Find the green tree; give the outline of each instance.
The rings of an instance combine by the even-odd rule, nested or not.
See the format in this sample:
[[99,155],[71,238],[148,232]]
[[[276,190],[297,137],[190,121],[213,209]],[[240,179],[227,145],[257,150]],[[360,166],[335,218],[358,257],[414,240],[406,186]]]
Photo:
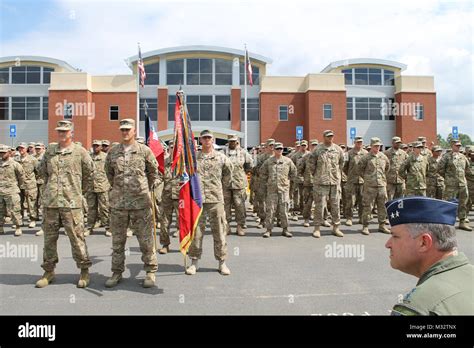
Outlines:
[[[469,135],[467,134],[459,133],[459,139],[461,142],[462,146],[473,145],[473,143]],[[452,138],[453,140],[452,134],[450,133],[447,138],[447,142],[449,145]]]
[[443,138],[441,134],[438,134],[437,137],[438,142],[439,146],[441,146],[443,148],[449,148],[449,145],[447,141]]

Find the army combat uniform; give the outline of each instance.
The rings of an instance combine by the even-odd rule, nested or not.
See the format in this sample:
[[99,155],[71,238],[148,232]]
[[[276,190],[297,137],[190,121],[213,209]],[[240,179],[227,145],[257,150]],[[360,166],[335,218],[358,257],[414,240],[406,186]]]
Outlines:
[[426,196],[426,188],[427,190],[426,177],[427,173],[429,164],[425,156],[421,155],[417,156],[413,153],[411,153],[408,158],[404,161],[400,167],[399,171],[399,175],[405,179],[406,183],[406,191],[405,196]]
[[[387,192],[388,200],[392,200],[398,198],[403,197],[405,193],[405,180],[400,176],[399,171],[401,165],[408,157],[407,153],[400,148],[396,151],[393,147],[384,152],[385,156],[389,159],[390,163],[390,168],[387,174]],[[395,142],[400,142],[401,144],[401,139],[398,137],[394,137],[392,140]]]
[[444,187],[444,179],[438,172],[438,165],[441,157],[434,158],[434,156],[430,156],[428,159],[427,183],[427,196],[433,198],[439,199],[443,199]]
[[[357,166],[360,161],[368,152],[362,148],[358,151],[354,148],[348,151],[348,158],[344,165],[343,170],[346,174],[348,178],[346,189],[346,200],[345,209],[346,225],[351,226],[353,217],[353,207],[356,206],[358,210],[359,221],[361,220],[363,207],[362,200],[362,192],[364,180],[357,172]],[[356,141],[361,141],[362,138],[356,139]]]
[[38,191],[36,177],[38,174],[38,162],[36,158],[31,155],[27,154],[24,156],[20,156],[17,161],[23,167],[24,171],[24,180],[23,184],[20,188],[20,196],[21,200],[22,216],[24,216],[23,212],[23,208],[26,204],[27,210],[27,214],[29,218],[30,222],[30,227],[34,227],[34,223],[38,218],[37,214],[36,203]]
[[165,253],[169,250],[170,240],[169,232],[172,221],[173,212],[175,212],[177,222],[179,218],[178,211],[180,184],[178,177],[173,177],[171,166],[173,157],[169,156],[165,160],[165,172],[163,176],[163,187],[161,208],[162,214],[160,224],[160,243],[163,247],[160,251],[160,253]]
[[312,173],[308,164],[310,155],[312,153],[308,152],[298,161],[297,168],[299,176],[303,177],[303,210],[302,214],[304,221],[304,226],[309,228],[309,221],[311,217],[311,213],[313,202],[313,177]]

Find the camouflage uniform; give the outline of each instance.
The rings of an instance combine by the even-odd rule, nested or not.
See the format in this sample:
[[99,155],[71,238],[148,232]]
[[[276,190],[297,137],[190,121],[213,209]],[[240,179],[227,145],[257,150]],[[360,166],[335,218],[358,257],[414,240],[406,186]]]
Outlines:
[[87,269],[91,266],[84,235],[84,226],[82,208],[82,192],[89,188],[93,170],[92,161],[87,151],[79,145],[73,143],[62,150],[58,144],[50,144],[39,167],[39,174],[45,181],[43,196],[43,204],[44,216],[43,220],[44,242],[43,261],[42,268],[47,272],[53,272],[58,261],[57,244],[60,226],[63,226],[70,241],[72,249],[72,254],[78,268]]
[[99,219],[103,227],[109,230],[109,193],[110,187],[105,170],[105,163],[107,154],[101,151],[97,154],[92,154],[93,167],[94,171],[93,173],[91,190],[86,193],[87,197],[87,204],[88,208],[87,221],[88,228],[91,230],[93,229],[97,219]]
[[[110,204],[110,228],[112,232],[112,273],[123,274],[125,267],[125,246],[127,238],[127,228],[131,228],[137,237],[142,255],[145,272],[154,274],[158,270],[158,265],[154,246],[152,213],[150,192],[158,175],[158,164],[151,150],[145,145],[135,142],[126,148],[123,144],[112,147],[107,154],[105,165],[105,171],[111,187],[109,198]],[[121,124],[126,121],[122,119]]]
[[[9,212],[13,223],[19,228],[22,224],[22,220],[20,202],[20,188],[23,184],[24,178],[24,172],[23,167],[11,158],[9,158],[5,161],[0,157],[0,178],[1,176],[0,185],[0,233],[3,233],[3,225],[5,216],[7,215],[7,211]],[[8,151],[8,147],[0,145],[0,156]]]
[[314,190],[313,188],[315,206],[314,221],[315,230],[319,230],[319,228],[323,222],[323,212],[327,201],[329,200],[333,226],[336,228],[340,225],[340,209],[341,187],[341,174],[344,163],[344,155],[343,151],[338,145],[334,144],[327,146],[321,142],[316,149],[311,153],[308,162],[309,169],[313,174],[313,178]]
[[249,154],[241,148],[237,147],[234,151],[229,149],[227,155],[233,165],[232,178],[229,186],[223,188],[224,202],[228,229],[229,229],[232,216],[231,213],[231,207],[234,206],[235,215],[235,219],[237,223],[241,228],[245,226],[246,220],[246,210],[245,206],[246,198],[246,191],[248,183],[247,174],[253,167],[253,161]]
[[260,176],[260,171],[261,167],[266,160],[272,156],[271,154],[267,153],[261,153],[257,158],[257,162],[255,168],[255,170],[258,174],[256,197],[258,200],[258,206],[259,208],[258,215],[260,219],[260,224],[264,223],[266,217],[265,212],[266,192],[265,185],[261,183]]
[[417,158],[413,152],[412,154],[409,155],[408,159],[404,161],[399,170],[399,175],[406,180],[406,196],[426,196],[426,188],[427,190],[426,177],[427,173],[429,164],[425,156],[420,154]]
[[362,216],[362,211],[363,207],[362,202],[362,192],[364,180],[357,172],[357,166],[361,159],[368,153],[365,149],[361,148],[358,152],[354,149],[349,150],[348,155],[348,159],[345,163],[343,168],[343,172],[347,175],[348,179],[346,190],[345,216],[347,220],[352,220],[353,216],[353,207],[356,206],[358,210],[359,221]]
[[428,159],[427,183],[427,196],[433,198],[439,199],[443,199],[444,187],[444,179],[438,172],[438,165],[441,157],[436,158],[431,155]]
[[266,188],[266,217],[265,226],[268,231],[272,231],[275,214],[276,212],[281,222],[281,226],[285,232],[288,227],[288,208],[290,200],[289,192],[290,180],[297,175],[297,168],[289,158],[282,156],[278,160],[274,155],[264,162],[260,171],[262,182]]
[[311,216],[311,212],[313,203],[313,176],[308,164],[311,152],[307,152],[298,162],[297,168],[299,176],[303,177],[303,210],[302,214],[306,224],[307,224]]
[[408,154],[400,148],[396,151],[393,147],[383,152],[390,161],[390,169],[387,175],[387,190],[388,200],[399,198],[404,196],[405,192],[405,182],[403,178],[399,175],[399,171],[400,167],[404,161],[408,158]]
[[165,172],[163,176],[163,188],[161,208],[162,214],[160,224],[160,241],[161,245],[166,246],[170,245],[169,231],[172,220],[173,212],[176,214],[176,221],[178,221],[179,187],[180,185],[179,178],[173,178],[171,167],[172,161],[171,155],[165,159]]
[[460,222],[464,223],[467,218],[467,210],[468,192],[466,176],[469,170],[470,164],[467,159],[463,154],[454,152],[445,153],[438,164],[438,172],[445,180],[445,185],[444,199],[447,200],[454,198],[459,199],[458,211],[458,215]]
[[24,216],[23,211],[24,206],[26,202],[28,216],[31,221],[35,221],[38,219],[36,206],[37,192],[38,192],[36,178],[38,171],[38,162],[36,158],[31,155],[27,154],[23,157],[21,155],[17,161],[22,166],[24,171],[24,180],[23,184],[20,188],[20,196],[21,202],[22,216]]
[[390,161],[384,153],[378,152],[376,155],[370,152],[369,152],[361,158],[357,168],[358,173],[364,180],[362,196],[363,211],[362,214],[362,223],[363,227],[368,227],[371,216],[372,205],[375,200],[377,207],[377,212],[379,227],[385,224],[386,216],[385,202],[387,201],[387,188],[386,190],[387,181],[386,176],[388,175],[390,168]]
[[[303,196],[304,186],[304,176],[296,174],[293,179],[294,184],[293,201],[294,211],[301,213],[303,212],[304,202]],[[301,158],[310,151],[306,151],[302,152],[301,150],[292,155],[291,159],[296,167]],[[300,143],[303,144],[304,140]]]
[[469,197],[467,209],[470,211],[474,202],[474,160],[470,159],[469,160],[469,167],[467,172],[466,173],[466,177],[468,188],[468,195]]
[[[36,208],[36,216],[38,217],[43,214],[42,213],[42,199],[44,187],[44,179],[38,174],[37,179],[36,177],[37,189],[37,198],[35,206]],[[44,151],[43,153],[35,155],[35,158],[38,160],[38,166],[44,156]]]
[[224,206],[223,187],[230,186],[232,171],[232,164],[228,158],[223,154],[214,150],[210,153],[197,152],[197,166],[201,187],[201,193],[203,201],[203,206],[199,224],[189,250],[189,255],[191,259],[200,259],[202,254],[202,242],[206,225],[207,216],[209,216],[211,231],[214,241],[214,255],[217,261],[224,261],[227,257],[227,246],[225,234],[226,219]]

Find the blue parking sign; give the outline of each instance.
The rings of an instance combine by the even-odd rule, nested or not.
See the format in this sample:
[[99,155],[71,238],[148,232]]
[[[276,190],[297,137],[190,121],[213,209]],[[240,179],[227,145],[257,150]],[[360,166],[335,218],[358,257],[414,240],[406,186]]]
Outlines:
[[458,131],[458,127],[457,126],[453,126],[452,129],[452,135],[453,139],[456,139],[457,140],[459,135]]
[[355,127],[351,127],[350,130],[350,137],[351,139],[355,139],[356,133],[356,129]]
[[303,126],[296,126],[296,137],[299,141],[300,140],[303,138]]
[[16,126],[17,125],[13,124],[9,126],[9,130],[10,138],[15,138],[16,136]]

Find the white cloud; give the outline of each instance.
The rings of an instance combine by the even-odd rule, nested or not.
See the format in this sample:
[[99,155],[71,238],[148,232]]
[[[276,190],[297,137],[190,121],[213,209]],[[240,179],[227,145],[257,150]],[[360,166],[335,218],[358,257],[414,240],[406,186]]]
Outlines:
[[[142,52],[172,46],[202,44],[240,48],[246,43],[251,51],[270,57],[274,60],[267,73],[277,75],[301,75],[322,70],[330,61],[359,57],[369,57],[396,60],[408,65],[407,74],[434,75],[438,103],[439,133],[446,135],[450,124],[454,122],[466,133],[473,135],[473,45],[472,2],[404,1],[332,1],[328,2],[294,1],[107,1],[77,1],[62,1],[40,29],[3,44],[4,55],[37,54],[62,59],[93,74],[130,73],[122,60],[136,54],[137,41],[141,42]],[[59,18],[67,24],[60,27],[54,25],[54,20]]]

